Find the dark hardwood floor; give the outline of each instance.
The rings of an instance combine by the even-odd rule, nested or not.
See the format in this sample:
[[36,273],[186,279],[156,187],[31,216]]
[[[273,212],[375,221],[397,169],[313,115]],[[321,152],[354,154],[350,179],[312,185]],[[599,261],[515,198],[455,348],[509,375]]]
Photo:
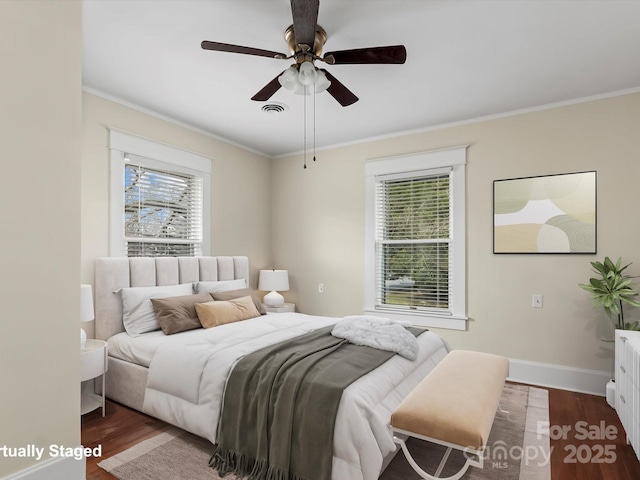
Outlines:
[[[631,446],[627,444],[625,434],[615,410],[608,405],[604,397],[582,394],[560,390],[549,389],[550,423],[552,427],[552,454],[551,473],[552,480],[567,480],[571,479],[586,480],[640,480],[640,464]],[[566,435],[561,432],[562,426],[568,431]]]
[[[631,447],[626,444],[626,437],[615,411],[608,405],[603,397],[553,389],[549,389],[550,419],[552,441],[551,480],[640,480],[640,464]],[[124,450],[171,427],[167,424],[113,402],[107,402],[106,417],[102,417],[99,409],[82,417],[82,445],[93,448],[102,444],[102,459],[87,458],[87,480],[102,480],[115,478],[97,466],[100,461]]]
[[86,462],[87,466],[86,479],[91,480],[116,479],[96,465],[103,460],[119,453],[144,440],[172,428],[170,425],[124,406],[107,400],[105,418],[101,414],[101,408],[82,416],[81,423],[81,442],[84,447],[94,448],[102,444],[102,458],[89,457]]

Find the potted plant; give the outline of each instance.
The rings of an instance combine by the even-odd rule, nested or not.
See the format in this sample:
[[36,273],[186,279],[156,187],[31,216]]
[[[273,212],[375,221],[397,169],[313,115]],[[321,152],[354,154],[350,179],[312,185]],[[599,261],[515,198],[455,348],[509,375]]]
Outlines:
[[[604,262],[590,262],[594,272],[600,276],[590,278],[588,284],[578,284],[581,288],[592,293],[595,307],[602,306],[609,317],[613,321],[612,315],[616,314],[616,320],[613,324],[615,329],[632,330],[640,330],[637,320],[632,323],[624,321],[623,303],[635,306],[640,306],[640,302],[634,299],[639,292],[631,280],[632,276],[627,275],[622,273],[630,264],[621,267],[623,259],[619,258],[615,264],[606,256]],[[606,386],[606,393],[607,403],[615,409],[615,379],[611,379]]]
[[609,257],[605,257],[604,262],[590,262],[594,272],[600,276],[590,278],[588,284],[579,284],[580,287],[587,291],[591,292],[594,302],[594,307],[602,306],[609,317],[613,321],[614,313],[616,320],[614,324],[614,329],[635,330],[640,330],[639,322],[635,321],[631,323],[625,322],[624,317],[623,304],[635,306],[640,306],[640,302],[634,299],[639,295],[638,290],[631,280],[632,276],[623,274],[624,270],[631,264],[628,264],[622,267],[622,260],[620,257],[615,264],[611,261]]

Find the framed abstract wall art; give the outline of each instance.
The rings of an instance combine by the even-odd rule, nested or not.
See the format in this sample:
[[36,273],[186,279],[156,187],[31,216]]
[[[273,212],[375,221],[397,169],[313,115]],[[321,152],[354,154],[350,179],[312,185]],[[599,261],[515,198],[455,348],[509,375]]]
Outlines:
[[494,181],[493,195],[494,209],[494,253],[500,254],[529,253],[539,253],[554,254],[563,253],[596,254],[596,171],[499,180]]

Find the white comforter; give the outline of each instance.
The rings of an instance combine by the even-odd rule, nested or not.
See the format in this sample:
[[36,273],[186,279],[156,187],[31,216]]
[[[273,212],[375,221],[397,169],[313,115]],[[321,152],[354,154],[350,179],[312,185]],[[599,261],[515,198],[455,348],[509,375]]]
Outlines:
[[[338,322],[338,318],[310,316],[296,313],[270,315],[218,327],[168,336],[156,350],[151,360],[143,410],[147,413],[216,443],[216,431],[226,379],[238,359],[260,348]],[[343,394],[337,415],[334,438],[333,480],[372,480],[378,478],[385,457],[395,449],[389,426],[390,415],[399,403],[448,351],[440,336],[427,332],[418,337],[420,348],[417,360],[411,361],[397,355],[375,370],[350,385]]]

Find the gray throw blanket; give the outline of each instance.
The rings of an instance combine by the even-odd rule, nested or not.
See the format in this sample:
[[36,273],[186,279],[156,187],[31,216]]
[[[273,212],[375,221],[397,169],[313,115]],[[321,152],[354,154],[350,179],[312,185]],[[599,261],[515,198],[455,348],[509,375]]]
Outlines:
[[[227,382],[218,433],[218,444],[209,464],[223,476],[230,472],[256,480],[331,480],[334,425],[343,390],[354,381],[388,360],[395,353],[353,344],[329,334],[333,327],[326,327],[278,344],[264,348],[245,357],[236,364]],[[411,332],[418,336],[423,331],[416,329]]]
[[397,353],[410,360],[416,360],[419,348],[416,338],[405,327],[411,326],[409,322],[367,315],[347,316],[335,325],[331,333],[334,336],[348,340],[357,345],[364,345]]

